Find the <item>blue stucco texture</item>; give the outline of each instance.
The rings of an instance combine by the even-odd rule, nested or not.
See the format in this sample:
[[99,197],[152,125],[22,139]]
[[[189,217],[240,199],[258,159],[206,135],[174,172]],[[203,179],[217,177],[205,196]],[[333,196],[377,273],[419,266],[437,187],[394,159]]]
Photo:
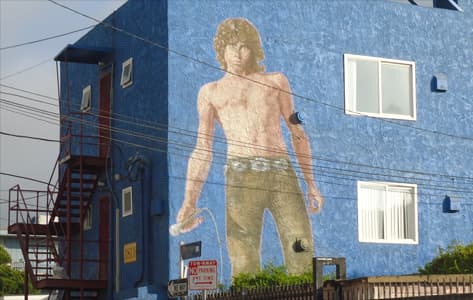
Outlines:
[[[316,181],[326,201],[322,212],[312,217],[316,256],[346,256],[349,276],[410,274],[434,256],[439,246],[444,247],[454,240],[472,242],[473,236],[471,192],[473,137],[471,93],[473,86],[471,74],[473,43],[473,4],[462,0],[463,12],[419,7],[388,1],[192,1],[176,0],[169,2],[168,13],[169,39],[169,125],[169,145],[170,219],[172,224],[183,200],[187,159],[194,145],[198,121],[196,106],[197,93],[203,84],[221,77],[212,44],[217,25],[228,17],[244,17],[251,21],[260,32],[266,57],[264,63],[268,72],[283,72],[291,83],[296,110],[305,113],[304,128],[311,142]],[[417,120],[401,121],[348,115],[344,113],[344,74],[343,57],[345,53],[414,61],[416,65]],[[415,245],[362,243],[358,242],[357,199],[357,180],[411,183],[418,185],[418,220],[419,242]],[[223,243],[219,246],[212,219],[204,213],[205,221],[196,231],[170,239],[170,274],[178,274],[178,242],[203,241],[203,258],[218,258],[223,249],[223,277],[228,279],[230,268],[225,241],[225,201],[224,184],[225,144],[217,143],[225,137],[217,125],[212,166],[198,205],[209,208],[215,216],[219,235]],[[263,240],[263,262],[283,263],[275,227],[267,214]],[[442,204],[445,194],[455,193],[459,197],[462,209],[456,214],[442,213]],[[431,90],[432,75],[439,72],[445,73],[448,79],[448,91],[443,94]]]
[[[99,25],[77,42],[77,46],[114,48],[113,73],[111,160],[106,173],[107,187],[94,193],[94,202],[109,194],[111,203],[110,226],[111,253],[109,271],[109,295],[119,286],[119,298],[166,297],[165,287],[168,280],[179,277],[179,244],[202,240],[202,259],[217,259],[220,282],[229,284],[231,269],[226,241],[225,190],[224,167],[226,163],[227,144],[221,127],[215,127],[210,171],[199,198],[198,207],[209,209],[203,211],[204,222],[195,230],[175,237],[169,235],[169,226],[174,224],[184,196],[188,158],[195,145],[199,122],[196,101],[200,86],[223,77],[212,46],[218,24],[230,17],[243,17],[252,22],[260,33],[264,51],[266,72],[283,72],[291,84],[295,110],[304,114],[303,128],[310,142],[315,180],[325,200],[322,212],[310,215],[316,256],[346,257],[348,277],[407,274],[414,273],[437,254],[438,247],[445,247],[453,241],[473,242],[473,205],[472,201],[473,163],[473,105],[471,99],[473,88],[473,2],[459,1],[465,12],[421,7],[385,0],[321,0],[317,1],[253,0],[190,0],[154,1],[131,0],[105,20],[125,32]],[[416,62],[416,121],[404,121],[345,114],[344,53]],[[357,181],[399,182],[417,185],[418,242],[414,244],[362,243],[358,239]],[[74,110],[79,110],[83,87],[92,85],[92,112],[83,116],[88,121],[97,122],[100,75],[105,65],[61,64],[61,114],[67,114],[67,91]],[[266,212],[262,241],[262,262],[279,265],[284,263],[277,230],[270,214]],[[115,208],[121,209],[121,190],[130,186],[133,190],[133,216],[122,217],[119,210],[118,228],[115,223]],[[121,63],[133,56],[133,84],[125,88],[120,87]],[[131,242],[137,242],[137,263],[123,263],[123,245]],[[440,93],[432,89],[432,77],[443,72],[448,80],[448,90]],[[446,194],[458,200],[459,212],[445,214],[443,204]],[[137,176],[130,176],[130,162],[135,158],[141,158],[143,167]],[[282,121],[284,139],[291,153],[289,130]],[[97,135],[96,126],[85,127],[85,134]],[[85,146],[85,154],[95,155],[96,147]],[[96,238],[98,228],[93,227],[86,237]],[[292,156],[297,176],[302,179],[301,170]],[[120,238],[117,250],[114,242],[116,235]],[[305,183],[300,179],[301,188],[306,192]],[[95,212],[93,224],[101,217]],[[115,274],[121,279],[115,283]]]

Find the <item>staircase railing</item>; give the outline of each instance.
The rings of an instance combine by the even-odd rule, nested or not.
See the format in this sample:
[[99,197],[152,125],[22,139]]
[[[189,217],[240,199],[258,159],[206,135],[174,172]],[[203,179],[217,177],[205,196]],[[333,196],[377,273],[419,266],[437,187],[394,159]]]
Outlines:
[[[53,276],[51,262],[58,259],[57,253],[54,242],[54,239],[50,236],[44,235],[47,231],[47,222],[41,218],[49,215],[49,211],[48,207],[41,207],[40,204],[43,192],[21,189],[19,185],[16,185],[9,190],[9,209],[8,220],[9,226],[17,226],[14,230],[18,238],[25,261],[25,267],[33,283],[41,279]],[[34,195],[30,197],[25,197],[25,193]],[[33,200],[31,205],[27,200]],[[43,225],[42,229],[39,225]]]

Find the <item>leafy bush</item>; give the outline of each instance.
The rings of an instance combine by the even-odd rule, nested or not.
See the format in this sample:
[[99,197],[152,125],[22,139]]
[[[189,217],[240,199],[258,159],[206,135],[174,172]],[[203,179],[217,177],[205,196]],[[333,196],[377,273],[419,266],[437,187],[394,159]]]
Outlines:
[[232,288],[237,290],[243,288],[248,289],[260,287],[265,287],[281,285],[289,285],[307,283],[313,282],[313,276],[312,271],[308,271],[302,274],[298,275],[288,274],[286,269],[283,265],[278,267],[270,264],[263,268],[263,270],[255,274],[245,273],[240,274],[234,277],[232,283]]
[[[24,272],[12,269],[9,264],[11,263],[11,257],[4,247],[0,245],[0,297],[4,295],[19,295],[23,294],[24,282]],[[29,294],[37,294],[40,292],[34,289],[30,281],[29,284]]]
[[427,263],[424,267],[419,269],[420,274],[473,274],[473,243],[468,245],[454,244],[449,245],[446,249],[439,248],[439,253],[432,261]]
[[0,246],[0,265],[3,265],[11,263],[11,257],[9,253],[7,251],[3,246]]
[[0,265],[0,296],[7,295],[19,294],[23,294],[23,272],[15,270],[10,267],[6,265]]

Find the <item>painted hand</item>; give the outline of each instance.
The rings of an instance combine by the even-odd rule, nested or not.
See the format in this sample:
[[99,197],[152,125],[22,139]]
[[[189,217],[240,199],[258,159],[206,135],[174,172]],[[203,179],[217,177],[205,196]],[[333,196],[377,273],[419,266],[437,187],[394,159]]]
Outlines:
[[179,227],[179,231],[182,233],[188,232],[193,230],[203,222],[203,217],[201,216],[197,216],[197,215],[201,210],[195,209],[197,208],[193,206],[183,205],[179,211],[176,218],[176,223]]
[[314,184],[309,186],[308,191],[309,211],[311,213],[319,213],[322,208],[324,200],[322,196],[316,186]]

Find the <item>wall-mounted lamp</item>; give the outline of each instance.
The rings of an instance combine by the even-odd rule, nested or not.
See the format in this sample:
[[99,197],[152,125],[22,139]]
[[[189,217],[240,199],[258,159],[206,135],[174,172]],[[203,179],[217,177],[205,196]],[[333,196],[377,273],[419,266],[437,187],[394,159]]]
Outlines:
[[443,211],[447,213],[456,213],[460,211],[460,203],[458,199],[457,198],[446,195],[444,199],[443,206]]
[[311,250],[310,248],[310,244],[308,240],[304,238],[297,238],[293,246],[293,250],[296,252],[303,252]]
[[448,89],[448,82],[446,74],[442,73],[436,73],[438,74],[434,74],[432,81],[433,89],[435,91],[442,92],[446,92]]
[[304,119],[304,114],[301,112],[294,112],[290,117],[290,122],[294,124],[299,124],[303,123]]

